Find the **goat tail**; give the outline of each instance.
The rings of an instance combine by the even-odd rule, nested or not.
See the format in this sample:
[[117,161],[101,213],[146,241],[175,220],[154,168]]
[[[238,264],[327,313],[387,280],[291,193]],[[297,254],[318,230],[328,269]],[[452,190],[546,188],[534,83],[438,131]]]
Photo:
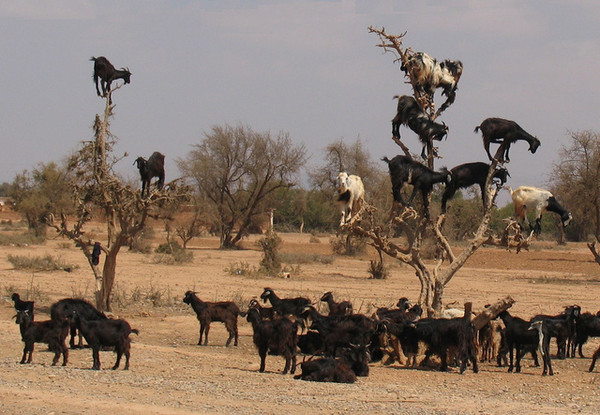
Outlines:
[[132,329],[131,332],[137,335],[139,335],[139,330],[137,329]]
[[390,162],[390,161],[385,155],[381,160],[389,164]]
[[90,61],[96,61],[96,57],[92,56],[90,59]]
[[393,96],[393,99],[400,99],[401,96],[400,95],[397,95]]
[[476,126],[474,130],[475,134],[476,133],[479,131],[480,127],[481,126]]

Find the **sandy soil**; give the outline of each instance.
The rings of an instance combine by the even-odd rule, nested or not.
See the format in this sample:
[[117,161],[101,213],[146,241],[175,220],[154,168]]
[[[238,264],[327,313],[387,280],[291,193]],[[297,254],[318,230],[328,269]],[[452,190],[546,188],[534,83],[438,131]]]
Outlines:
[[[594,338],[584,347],[585,359],[553,360],[556,376],[546,377],[526,359],[522,374],[511,374],[491,364],[482,362],[478,375],[469,371],[461,376],[456,369],[444,374],[430,368],[410,369],[397,364],[390,367],[372,364],[369,376],[351,385],[303,382],[281,372],[285,361],[277,356],[267,357],[267,373],[258,373],[259,359],[252,343],[250,324],[240,318],[240,346],[225,348],[226,332],[222,324],[212,324],[208,346],[197,346],[199,325],[192,310],[180,301],[185,291],[192,288],[205,300],[233,300],[245,304],[269,285],[281,296],[305,295],[316,301],[324,291],[333,291],[337,299],[350,299],[361,313],[371,313],[376,306],[392,306],[400,296],[417,299],[419,284],[410,267],[393,264],[389,280],[368,279],[369,255],[354,258],[336,257],[332,264],[301,264],[301,272],[289,279],[236,276],[224,270],[234,264],[258,265],[261,255],[253,245],[254,237],[244,242],[246,251],[218,251],[215,238],[200,238],[190,243],[195,257],[192,265],[170,266],[153,263],[153,256],[122,251],[118,262],[117,293],[122,299],[140,291],[143,301],[132,304],[115,304],[114,314],[129,321],[141,334],[133,337],[130,371],[108,369],[114,364],[114,353],[101,352],[102,371],[91,371],[92,358],[90,349],[71,350],[68,367],[51,367],[52,355],[39,344],[30,365],[19,365],[22,343],[9,296],[13,291],[38,294],[36,320],[48,319],[49,306],[58,299],[82,294],[92,299],[92,275],[79,251],[62,240],[51,240],[42,246],[0,247],[0,343],[0,414],[106,414],[112,411],[131,414],[177,414],[210,413],[226,414],[285,413],[453,414],[598,413],[600,372],[587,373],[591,355],[600,342]],[[516,301],[511,312],[522,317],[561,311],[563,306],[578,303],[586,312],[599,310],[600,269],[583,243],[558,247],[552,243],[535,242],[531,251],[517,254],[494,248],[481,248],[446,287],[445,303],[472,301],[475,309],[510,294]],[[53,255],[80,266],[71,273],[15,271],[7,260],[7,255]],[[331,254],[328,235],[320,237],[320,243],[310,242],[310,235],[282,234],[284,251]],[[147,295],[152,290],[173,301],[168,305],[153,307]],[[162,236],[157,224],[157,244]],[[102,233],[101,225],[91,231]]]

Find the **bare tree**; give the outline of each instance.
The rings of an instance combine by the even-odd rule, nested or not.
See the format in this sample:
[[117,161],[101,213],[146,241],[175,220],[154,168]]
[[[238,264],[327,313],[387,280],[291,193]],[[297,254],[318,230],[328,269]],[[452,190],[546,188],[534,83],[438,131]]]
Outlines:
[[216,225],[219,230],[221,248],[234,248],[247,232],[255,216],[266,213],[271,206],[265,206],[265,201],[279,189],[293,186],[298,183],[297,173],[306,160],[305,148],[301,146],[294,146],[286,133],[280,133],[275,139],[268,133],[257,133],[248,128],[240,126],[235,128],[226,125],[213,127],[212,132],[206,135],[202,143],[195,146],[185,159],[177,160],[180,170],[194,181],[202,197],[206,199],[216,213]]
[[[370,244],[378,250],[411,266],[419,280],[421,285],[419,303],[426,306],[430,312],[437,314],[441,313],[444,288],[473,253],[485,243],[500,244],[500,239],[489,234],[489,225],[492,209],[499,187],[493,185],[492,176],[498,163],[494,159],[488,173],[485,188],[487,201],[482,218],[472,240],[460,253],[456,253],[442,231],[445,218],[443,214],[434,220],[425,215],[420,214],[411,207],[399,207],[399,212],[393,216],[389,224],[381,225],[374,219],[374,208],[367,205],[361,214],[353,218],[350,224],[344,226],[342,230],[368,239]],[[370,27],[369,32],[379,35],[381,42],[378,46],[394,53],[403,65],[412,51],[404,49],[402,45],[403,35],[388,35],[385,30]],[[428,235],[432,236],[436,246],[435,263],[427,265],[422,256],[425,241]],[[416,97],[423,110],[428,109],[432,120],[436,115],[431,97],[425,99],[417,94]],[[409,158],[410,150],[397,138],[393,138]],[[434,163],[433,152],[429,151],[428,165],[432,168]],[[415,80],[407,74],[408,80],[416,92]],[[402,238],[394,238],[395,233],[401,234]],[[501,154],[499,148],[495,159]],[[428,150],[432,148],[430,139]]]
[[[74,241],[86,257],[93,271],[96,282],[95,298],[97,307],[103,311],[111,311],[111,295],[116,275],[117,257],[121,247],[127,244],[129,240],[141,232],[147,224],[147,218],[161,219],[171,206],[178,205],[189,200],[190,188],[174,181],[165,185],[162,190],[152,192],[148,198],[142,198],[139,190],[123,185],[113,171],[113,167],[119,160],[112,157],[112,147],[115,141],[109,130],[110,120],[114,106],[110,104],[111,90],[107,95],[103,117],[96,115],[94,126],[94,140],[82,143],[80,148],[71,158],[68,165],[71,188],[76,205],[76,213],[71,226],[66,215],[60,213],[60,220],[55,220],[55,215],[48,215],[46,219],[48,225],[56,229],[59,234]],[[102,212],[99,216],[106,220],[108,238],[103,244],[98,245],[85,234],[84,227],[98,212]],[[101,271],[98,259],[93,250],[95,244],[101,247],[102,252],[106,255]]]

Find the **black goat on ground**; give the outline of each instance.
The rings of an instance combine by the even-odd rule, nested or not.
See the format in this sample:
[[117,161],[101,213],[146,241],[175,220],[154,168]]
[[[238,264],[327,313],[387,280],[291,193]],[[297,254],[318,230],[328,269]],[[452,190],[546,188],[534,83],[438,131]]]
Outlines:
[[557,346],[557,358],[564,359],[571,353],[568,349],[571,345],[576,333],[575,329],[577,320],[581,313],[581,308],[577,305],[566,307],[563,313],[556,315],[537,315],[532,318],[531,321],[549,321],[545,328],[549,336],[556,338]]
[[582,351],[583,345],[588,341],[589,337],[600,337],[600,317],[587,312],[581,314],[578,319],[576,325],[576,339],[572,347],[572,355],[575,355],[576,348],[580,357],[584,358]]
[[99,311],[91,304],[85,300],[74,298],[64,298],[52,304],[50,311],[52,321],[62,322],[65,319],[69,320],[70,326],[70,348],[75,348],[75,336],[79,335],[78,347],[83,347],[82,334],[78,330],[74,320],[74,314],[76,313],[81,317],[88,321],[99,320],[106,320],[107,318],[103,313]]
[[53,366],[57,364],[61,354],[63,355],[63,361],[62,366],[66,366],[68,359],[68,348],[66,347],[65,340],[68,334],[68,324],[67,320],[59,321],[50,320],[38,322],[34,322],[28,310],[17,310],[16,322],[20,327],[21,336],[24,343],[23,355],[20,363],[31,363],[35,343],[43,343],[48,344],[49,349],[55,353],[52,363]]
[[533,155],[541,144],[539,140],[525,131],[514,121],[498,118],[487,118],[478,126],[474,128],[474,133],[481,129],[485,149],[490,161],[493,159],[489,151],[490,143],[496,143],[501,145],[505,149],[498,162],[502,163],[510,161],[509,154],[510,145],[519,140],[526,140],[529,144],[529,150]]
[[274,355],[279,355],[284,357],[286,361],[283,374],[286,374],[289,370],[291,374],[295,374],[296,362],[297,334],[298,322],[294,323],[286,317],[282,317],[274,320],[262,320],[257,309],[249,309],[246,320],[251,323],[253,328],[253,341],[258,350],[261,361],[259,371],[264,372],[267,353]]
[[101,348],[106,347],[114,347],[117,358],[115,363],[112,369],[115,370],[119,367],[121,358],[124,354],[126,360],[124,370],[129,370],[130,350],[130,345],[131,341],[129,337],[131,333],[139,334],[138,329],[132,329],[129,323],[122,319],[112,319],[88,321],[77,313],[74,313],[74,320],[78,328],[92,349],[93,353],[93,370],[100,370],[101,367],[99,355]]
[[137,165],[142,183],[142,187],[141,196],[144,197],[144,192],[146,192],[146,196],[149,196],[151,180],[154,177],[158,177],[157,186],[159,190],[163,188],[165,177],[164,160],[165,156],[159,152],[154,152],[147,160],[140,156],[133,163]]
[[[114,66],[104,57],[100,56],[101,57],[91,57],[90,61],[94,61],[94,68],[93,79],[95,83],[98,96],[105,97],[110,92],[111,84],[114,81],[118,79],[122,79],[126,85],[130,83],[131,72],[126,68],[121,68],[120,70],[116,70]],[[102,93],[100,91],[98,84],[98,77],[101,81]]]
[[333,295],[331,291],[324,293],[320,300],[327,303],[329,308],[329,316],[342,316],[352,314],[353,308],[351,302],[347,301],[335,302]]
[[426,352],[425,357],[421,365],[425,365],[432,354],[438,355],[441,360],[440,371],[448,371],[448,365],[447,359],[449,347],[457,348],[460,362],[460,373],[464,373],[467,367],[468,362],[471,362],[474,374],[478,372],[476,337],[475,329],[470,321],[470,316],[460,318],[446,319],[425,318],[414,323],[405,324],[402,331],[398,333],[404,354],[410,357],[417,355],[419,342],[425,343],[428,348]]
[[254,308],[258,310],[260,315],[263,320],[267,319],[271,320],[275,318],[274,308],[270,307],[262,307],[257,299],[254,298],[250,300],[249,305],[249,309]]
[[411,96],[404,95],[393,97],[398,99],[397,113],[392,122],[392,134],[394,138],[400,139],[400,125],[404,124],[417,134],[422,144],[421,158],[426,159],[427,157],[426,153],[427,144],[432,140],[440,141],[448,135],[448,128],[444,123],[440,124],[433,121],[428,116],[419,106],[415,98]]
[[[475,184],[479,185],[482,197],[483,205],[485,210],[486,200],[485,184],[490,167],[490,165],[482,162],[474,162],[458,165],[450,170],[451,179],[447,185],[442,197],[442,213],[445,213],[447,209],[447,200],[452,199],[458,188],[466,188]],[[505,168],[497,168],[493,174],[492,179],[498,179],[501,187],[505,183],[510,176],[508,172]]]
[[25,301],[21,300],[20,295],[17,293],[13,293],[11,297],[11,298],[14,303],[14,307],[16,311],[28,311],[31,321],[34,321],[34,301]]
[[291,315],[298,316],[301,314],[305,307],[311,303],[309,299],[301,297],[280,299],[271,288],[266,287],[260,297],[265,303],[269,300],[276,314],[280,316],[287,316]]
[[[520,361],[526,346],[532,346],[537,347],[540,343],[539,332],[530,329],[531,325],[531,321],[526,321],[518,317],[513,317],[508,311],[504,311],[498,315],[504,323],[505,327],[504,337],[509,351],[509,363],[508,372],[513,372],[513,367],[518,374],[521,370]],[[549,361],[550,357],[548,353],[541,357],[546,360],[543,367],[546,367],[550,365]],[[516,358],[516,365],[514,362]]]
[[[444,169],[440,172],[435,172],[422,164],[413,160],[406,156],[398,155],[390,160],[385,157],[381,161],[385,161],[388,165],[390,177],[392,184],[393,195],[394,201],[405,206],[411,204],[417,192],[420,191],[423,199],[424,211],[425,217],[429,217],[429,203],[428,198],[434,184],[444,182],[447,186],[451,181],[451,176],[448,170]],[[413,191],[407,203],[404,202],[401,195],[402,189],[405,184],[409,184],[413,186]]]
[[204,345],[208,345],[208,335],[211,321],[216,321],[223,322],[229,334],[229,339],[225,342],[228,347],[233,339],[234,341],[234,346],[238,346],[238,334],[237,319],[240,312],[239,308],[235,303],[230,301],[216,302],[205,302],[199,299],[194,291],[187,291],[183,299],[184,303],[191,305],[197,316],[197,318],[200,323],[200,331],[198,345],[202,345],[202,338],[204,332]]
[[310,381],[348,383],[354,383],[356,380],[356,376],[366,376],[365,373],[368,374],[368,355],[365,347],[359,347],[351,346],[342,350],[339,358],[334,358],[328,357],[311,360],[301,363],[302,374],[295,376],[295,379],[300,379]]

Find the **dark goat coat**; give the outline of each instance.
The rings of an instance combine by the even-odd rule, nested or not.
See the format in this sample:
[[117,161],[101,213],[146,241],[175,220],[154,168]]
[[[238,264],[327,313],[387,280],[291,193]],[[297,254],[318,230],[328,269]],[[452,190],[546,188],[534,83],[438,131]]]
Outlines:
[[253,341],[258,351],[261,360],[259,372],[264,372],[267,353],[274,355],[281,355],[287,360],[282,374],[286,374],[289,370],[291,374],[295,374],[296,362],[297,335],[298,323],[294,323],[286,317],[282,317],[274,320],[262,320],[257,309],[249,309],[247,316],[247,321],[251,323],[253,328]]
[[78,328],[92,349],[93,355],[93,370],[100,370],[101,366],[99,356],[99,352],[102,347],[114,347],[117,358],[115,364],[111,369],[115,370],[119,367],[121,358],[124,354],[126,359],[124,370],[129,370],[130,350],[130,345],[131,341],[129,337],[131,333],[139,334],[138,329],[132,329],[128,322],[122,319],[109,319],[103,320],[87,321],[75,312],[74,320]]
[[[83,299],[71,298],[66,298],[55,302],[51,307],[51,319],[55,321],[61,321],[65,319],[69,320],[71,337],[69,343],[71,348],[75,348],[75,337],[77,334],[77,326],[74,321],[74,315],[77,314],[88,321],[99,320],[106,320],[107,318],[103,313],[99,311],[90,303]],[[82,335],[80,332],[78,345],[82,348]]]
[[519,140],[526,140],[529,144],[529,151],[533,154],[541,144],[539,140],[521,128],[516,122],[500,118],[487,118],[478,126],[474,128],[474,133],[481,129],[483,139],[484,147],[488,156],[489,160],[493,159],[489,151],[490,143],[496,143],[501,145],[504,149],[503,153],[500,157],[499,162],[510,162],[509,153],[510,145]]
[[142,183],[142,190],[141,194],[143,198],[145,192],[148,197],[150,190],[151,178],[158,177],[157,186],[159,190],[163,188],[165,177],[164,160],[165,156],[159,152],[154,152],[147,160],[142,157],[138,157],[134,162],[139,170],[140,176]]
[[435,140],[440,141],[445,138],[448,132],[448,128],[444,123],[440,124],[433,121],[428,116],[419,106],[415,98],[411,96],[404,95],[393,97],[398,99],[397,113],[392,122],[392,135],[396,138],[400,139],[399,127],[403,124],[407,126],[417,134],[422,144],[421,158],[426,159],[425,149],[430,140]]
[[[472,163],[466,163],[456,166],[450,170],[451,179],[447,185],[442,197],[442,213],[446,213],[447,201],[452,198],[459,188],[465,188],[477,184],[480,189],[482,197],[484,210],[485,209],[486,199],[485,184],[490,167],[489,164],[481,162],[474,162]],[[506,182],[509,175],[507,170],[503,168],[499,168],[494,171],[492,179],[498,179],[501,186]]]
[[287,316],[291,315],[298,316],[303,312],[304,308],[311,303],[309,299],[301,297],[283,299],[278,297],[272,289],[266,287],[260,297],[265,303],[269,300],[275,312],[280,316]]
[[34,322],[31,317],[28,310],[17,310],[16,323],[20,325],[20,329],[22,340],[24,344],[23,354],[20,363],[31,363],[35,343],[43,343],[48,344],[48,348],[55,354],[52,363],[53,366],[57,364],[61,354],[63,355],[63,361],[62,366],[66,366],[68,359],[68,348],[66,347],[65,340],[68,334],[68,323],[66,320],[58,321],[50,320],[39,322]]
[[[429,204],[428,197],[436,183],[443,183],[448,184],[451,180],[450,172],[444,169],[440,172],[435,172],[422,164],[402,155],[398,155],[390,160],[385,157],[382,160],[388,164],[389,172],[392,185],[393,195],[394,201],[404,205],[411,204],[418,191],[422,193],[425,216],[429,217]],[[413,186],[412,193],[407,203],[403,201],[401,194],[404,184],[409,184]]]
[[21,300],[20,295],[17,293],[13,293],[11,297],[11,298],[14,303],[14,307],[16,311],[28,311],[31,321],[34,321],[34,301],[25,301]]
[[[237,319],[240,312],[239,308],[235,303],[230,301],[214,302],[205,302],[199,299],[193,291],[187,291],[183,299],[184,303],[191,305],[197,316],[197,318],[200,323],[200,331],[198,345],[208,345],[208,335],[211,322],[216,321],[224,323],[229,335],[226,345],[228,347],[233,339],[235,347],[238,345],[238,332]],[[202,343],[203,332],[204,334],[204,343]]]
[[[112,82],[118,79],[122,79],[126,85],[130,83],[131,72],[127,69],[123,68],[116,70],[112,64],[105,57],[101,56],[99,57],[91,57],[90,61],[94,61],[94,68],[93,79],[95,83],[98,96],[106,97],[107,93],[109,93]],[[101,81],[102,93],[100,91],[98,85],[98,77]]]

